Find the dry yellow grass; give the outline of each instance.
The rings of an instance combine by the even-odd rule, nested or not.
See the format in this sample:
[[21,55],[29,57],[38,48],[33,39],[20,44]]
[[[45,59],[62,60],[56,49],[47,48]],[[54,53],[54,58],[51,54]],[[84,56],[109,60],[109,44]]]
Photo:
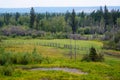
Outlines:
[[21,53],[23,52],[32,53],[32,52],[34,49],[35,47],[36,49],[36,51],[46,57],[63,57],[63,53],[66,51],[61,50],[61,49],[49,47],[41,46],[35,46],[27,44],[28,45],[24,44],[26,45],[16,45],[12,47],[6,47],[5,50],[9,52],[10,50],[10,52]]

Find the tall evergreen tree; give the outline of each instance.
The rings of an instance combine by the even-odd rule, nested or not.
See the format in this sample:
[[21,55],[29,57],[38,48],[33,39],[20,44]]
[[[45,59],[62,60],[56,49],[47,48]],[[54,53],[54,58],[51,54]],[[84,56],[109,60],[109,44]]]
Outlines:
[[104,9],[104,17],[105,25],[104,29],[105,33],[107,30],[107,26],[109,23],[109,12],[107,8],[107,6],[105,6]]
[[78,14],[79,19],[80,21],[79,22],[79,26],[84,27],[85,23],[85,16],[86,16],[83,10],[82,12]]
[[96,13],[96,18],[99,18],[96,20],[100,23],[101,20],[103,16],[103,12],[102,7],[100,7],[100,11],[99,9]]
[[34,28],[35,16],[35,12],[33,6],[30,11],[30,28]]
[[112,21],[115,26],[117,23],[117,18],[118,18],[117,14],[118,12],[117,11],[113,9],[111,12],[112,17]]
[[70,15],[69,11],[67,11],[65,15],[65,21],[68,22],[68,18],[69,20]]
[[75,9],[73,9],[70,19],[70,23],[69,24],[72,28],[72,32],[74,35],[77,29],[77,25],[76,14],[74,10]]
[[9,25],[10,16],[12,16],[8,13],[5,13],[4,16],[4,21],[6,25]]
[[20,13],[16,12],[15,17],[16,25],[18,22],[18,20],[20,16]]

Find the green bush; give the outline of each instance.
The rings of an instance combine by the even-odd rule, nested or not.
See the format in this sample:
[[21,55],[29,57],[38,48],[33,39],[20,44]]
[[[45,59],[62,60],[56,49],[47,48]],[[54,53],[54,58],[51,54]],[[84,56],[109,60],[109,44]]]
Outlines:
[[18,58],[16,54],[17,53],[11,53],[10,57],[9,55],[10,59],[10,62],[13,64],[17,64],[17,58]]
[[31,55],[32,56],[30,53],[19,53],[19,56],[17,52],[14,57],[15,58],[12,58],[13,63],[16,64],[21,64],[25,65],[31,63],[32,63]]
[[66,33],[58,32],[60,33],[56,33],[53,35],[55,39],[67,39],[68,37],[67,33]]
[[12,76],[13,72],[14,72],[14,68],[10,66],[5,67],[7,66],[5,66],[3,69],[4,73],[4,75],[8,76]]
[[11,64],[16,62],[15,61],[17,57],[16,58],[14,54],[9,52],[5,52],[3,49],[3,51],[1,50],[0,52],[2,52],[0,55],[0,65],[5,65],[6,63],[9,64],[7,63]]
[[12,76],[13,72],[14,72],[14,68],[12,66],[8,65],[1,67],[0,70],[0,74],[3,75],[8,76]]
[[8,60],[8,54],[7,53],[3,53],[1,54],[0,55],[0,65],[4,65]]
[[[110,33],[112,36],[111,36],[109,41],[105,43],[104,42],[103,48],[107,49],[111,49],[120,51],[120,31],[117,31],[114,35]],[[106,36],[108,36],[107,34]]]
[[21,57],[21,61],[20,64],[27,64],[31,62],[30,57],[32,56],[28,53],[23,53]]
[[97,54],[96,49],[93,47],[90,48],[90,53],[83,56],[82,60],[80,61],[91,61],[96,62],[105,60],[104,59],[104,55],[102,54]]
[[31,63],[42,63],[43,59],[42,55],[38,53],[37,52],[35,48],[32,53],[13,53],[9,52],[9,53],[4,51],[4,48],[0,48],[0,65],[5,65],[6,63],[11,64],[21,64],[25,65]]
[[41,54],[37,53],[36,49],[35,47],[32,53],[32,61],[35,63],[42,63],[43,58]]

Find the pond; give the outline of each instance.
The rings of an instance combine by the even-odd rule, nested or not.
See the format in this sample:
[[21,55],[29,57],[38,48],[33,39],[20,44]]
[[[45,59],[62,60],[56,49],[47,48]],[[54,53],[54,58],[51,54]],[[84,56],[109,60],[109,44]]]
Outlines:
[[46,71],[51,70],[58,71],[62,71],[70,73],[79,74],[89,74],[87,72],[83,72],[77,69],[73,68],[61,68],[56,67],[52,68],[33,68],[28,70],[35,71],[41,70]]

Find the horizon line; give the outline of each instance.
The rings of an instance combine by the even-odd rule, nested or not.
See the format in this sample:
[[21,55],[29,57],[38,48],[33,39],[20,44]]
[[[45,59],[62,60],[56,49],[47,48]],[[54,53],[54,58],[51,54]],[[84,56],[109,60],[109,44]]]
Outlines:
[[[53,8],[55,8],[62,7],[60,8],[64,7],[62,8],[69,7],[104,7],[104,6],[111,7],[120,7],[120,6],[116,5],[117,6],[111,5],[113,6],[108,5],[110,6],[105,5],[103,6],[35,6],[33,8],[41,7],[42,8],[49,8],[47,7]],[[0,7],[1,8],[32,8],[30,7]]]

